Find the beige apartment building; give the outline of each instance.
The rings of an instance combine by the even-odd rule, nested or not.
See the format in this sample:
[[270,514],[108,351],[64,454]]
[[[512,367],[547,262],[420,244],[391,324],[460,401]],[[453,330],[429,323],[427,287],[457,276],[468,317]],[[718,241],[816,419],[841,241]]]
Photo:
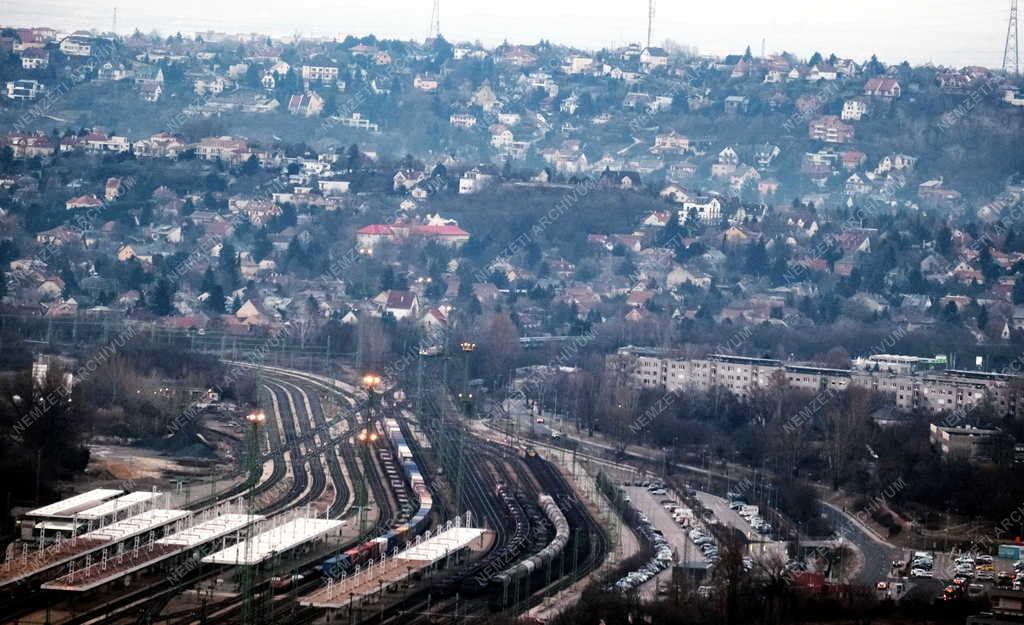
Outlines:
[[[765,388],[783,380],[791,387],[811,392],[826,390],[839,391],[855,385],[891,396],[897,407],[908,410],[918,408],[939,412],[966,411],[988,400],[999,414],[1016,414],[1018,402],[1014,376],[990,372],[930,369],[924,370],[874,368],[870,369],[835,369],[772,359],[715,354],[700,358],[685,358],[665,351],[631,347],[624,347],[608,359],[607,366],[640,386],[647,388],[662,388],[670,392],[705,391],[717,387],[723,388],[742,398],[748,397],[756,388]],[[892,361],[892,356],[881,356],[879,362]],[[919,359],[923,362],[935,362],[929,359]]]

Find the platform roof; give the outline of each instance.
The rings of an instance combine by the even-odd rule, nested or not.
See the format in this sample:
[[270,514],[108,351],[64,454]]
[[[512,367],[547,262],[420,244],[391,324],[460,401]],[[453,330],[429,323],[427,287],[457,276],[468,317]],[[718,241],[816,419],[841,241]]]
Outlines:
[[255,522],[262,520],[264,516],[230,513],[221,515],[212,519],[199,523],[170,535],[157,541],[157,544],[176,545],[188,548],[194,548],[209,542],[231,534]]
[[135,491],[118,498],[109,500],[100,504],[77,513],[77,517],[84,521],[99,519],[127,510],[134,506],[155,500],[163,494],[159,492],[143,491]]
[[341,527],[344,521],[309,518],[296,518],[258,534],[248,540],[240,542],[230,547],[203,558],[204,563],[235,565],[255,565],[279,553],[285,552]]
[[449,554],[453,554],[471,545],[473,541],[483,536],[486,530],[473,528],[452,527],[431,538],[424,540],[417,545],[413,545],[391,558],[336,581],[332,581],[300,599],[300,605],[321,608],[336,609],[369,595],[376,595],[381,585],[390,585],[404,580],[431,566]]
[[442,532],[435,536],[423,541],[419,545],[414,545],[399,553],[394,557],[401,559],[420,561],[437,562],[449,554],[453,554],[469,545],[472,541],[481,537],[485,530],[471,527],[455,527]]
[[142,513],[110,524],[81,536],[84,539],[104,539],[108,541],[117,542],[139,535],[190,516],[191,512],[183,510],[169,509],[153,509]]
[[183,547],[175,545],[154,545],[153,550],[143,546],[137,553],[133,551],[126,552],[122,558],[110,557],[106,566],[101,562],[95,562],[89,567],[45,583],[40,587],[46,590],[55,590],[77,592],[88,591],[116,580],[136,571],[147,568],[187,550]]
[[70,518],[79,512],[98,505],[105,501],[123,494],[124,491],[115,489],[100,489],[91,490],[27,512],[24,516],[31,517],[65,517]]

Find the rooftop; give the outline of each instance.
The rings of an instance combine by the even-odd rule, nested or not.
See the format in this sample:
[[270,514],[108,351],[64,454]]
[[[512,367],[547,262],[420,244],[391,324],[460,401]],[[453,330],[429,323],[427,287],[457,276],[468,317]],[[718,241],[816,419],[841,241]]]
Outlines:
[[217,552],[202,559],[202,563],[237,565],[250,565],[257,564],[279,553],[287,551],[337,529],[343,525],[343,521],[311,518],[296,518],[258,534],[249,539]]

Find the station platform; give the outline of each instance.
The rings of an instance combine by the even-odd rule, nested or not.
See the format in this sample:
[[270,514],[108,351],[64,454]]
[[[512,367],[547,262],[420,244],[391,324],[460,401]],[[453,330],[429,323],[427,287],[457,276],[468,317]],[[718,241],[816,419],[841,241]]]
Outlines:
[[440,561],[472,548],[482,548],[490,542],[486,538],[488,531],[480,528],[464,527],[449,527],[431,537],[417,540],[406,549],[390,557],[386,557],[337,580],[329,580],[327,585],[301,598],[299,602],[302,606],[330,609],[338,609],[372,596],[380,594],[384,588],[404,581],[429,569]]

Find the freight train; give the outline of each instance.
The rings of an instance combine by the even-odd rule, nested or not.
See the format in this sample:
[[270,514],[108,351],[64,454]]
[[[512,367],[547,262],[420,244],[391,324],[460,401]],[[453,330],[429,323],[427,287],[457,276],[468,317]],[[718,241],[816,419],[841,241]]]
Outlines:
[[538,503],[545,515],[555,528],[555,535],[551,542],[534,555],[525,559],[494,576],[494,580],[497,584],[506,586],[517,577],[527,576],[549,564],[562,553],[569,539],[570,528],[567,520],[555,501],[551,496],[542,493],[538,498]]
[[[396,488],[396,484],[391,484],[401,509],[397,517],[400,523],[379,537],[371,539],[338,555],[330,557],[322,563],[321,570],[324,575],[334,578],[360,565],[403,546],[425,531],[430,525],[434,497],[426,484],[421,470],[416,461],[397,421],[392,418],[385,418],[383,424],[382,440],[388,440],[389,448],[379,450],[389,481],[394,482],[397,467],[401,467],[403,489]],[[410,504],[409,499],[403,494],[410,490],[415,503]],[[413,512],[412,506],[417,506]]]

